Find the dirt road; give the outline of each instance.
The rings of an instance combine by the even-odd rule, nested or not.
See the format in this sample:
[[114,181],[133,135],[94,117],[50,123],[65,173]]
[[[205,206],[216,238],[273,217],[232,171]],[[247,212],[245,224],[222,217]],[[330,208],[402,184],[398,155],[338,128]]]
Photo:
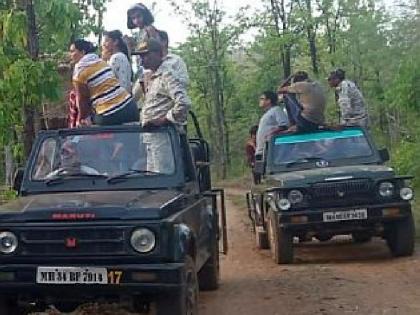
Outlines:
[[[311,314],[362,314],[383,315],[420,314],[420,247],[413,258],[395,259],[391,258],[385,243],[379,240],[361,245],[353,245],[350,240],[335,240],[325,243],[311,243],[299,245],[296,252],[295,264],[286,266],[276,265],[271,259],[269,251],[256,250],[245,209],[234,206],[229,202],[229,220],[230,254],[222,260],[222,283],[219,291],[201,294],[201,315],[241,315],[262,314],[266,315]],[[236,195],[242,191],[230,189],[228,193]]]
[[[410,258],[396,259],[391,258],[385,243],[379,240],[363,245],[353,245],[350,240],[335,240],[325,243],[314,243],[299,245],[296,252],[295,264],[286,266],[276,265],[271,259],[269,251],[256,250],[245,209],[234,205],[231,200],[244,191],[229,189],[228,218],[230,250],[228,257],[222,257],[222,282],[219,291],[202,293],[200,297],[200,315],[250,315],[261,314],[265,315],[314,314],[361,314],[384,315],[420,314],[420,247],[415,256]],[[96,312],[86,312],[76,314],[102,315],[106,313],[100,310]],[[107,307],[107,314],[117,315],[111,311]]]

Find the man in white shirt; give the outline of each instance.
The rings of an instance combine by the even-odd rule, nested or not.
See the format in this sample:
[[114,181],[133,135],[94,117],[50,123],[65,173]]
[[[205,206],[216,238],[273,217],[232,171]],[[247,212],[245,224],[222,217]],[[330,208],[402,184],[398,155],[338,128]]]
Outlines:
[[169,53],[169,39],[168,35],[166,31],[159,30],[158,32],[163,48],[163,56],[171,66],[173,72],[177,75],[177,79],[183,84],[187,87],[189,82],[189,77],[186,64],[183,59],[179,56],[173,53]]
[[264,149],[265,143],[269,139],[271,135],[278,131],[287,130],[289,122],[287,113],[284,107],[277,104],[278,100],[277,94],[271,91],[266,91],[261,94],[260,98],[259,105],[265,112],[259,121],[257,134],[256,141],[256,154],[257,156],[262,154]]

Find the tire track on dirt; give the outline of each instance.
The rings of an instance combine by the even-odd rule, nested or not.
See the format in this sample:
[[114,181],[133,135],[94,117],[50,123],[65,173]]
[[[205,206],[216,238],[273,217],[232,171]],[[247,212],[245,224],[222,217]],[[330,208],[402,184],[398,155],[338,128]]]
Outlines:
[[202,292],[201,297],[201,315],[227,315],[236,314],[240,315],[263,314],[267,315],[288,314],[404,314],[420,314],[420,302],[418,298],[420,274],[419,254],[409,258],[392,259],[384,241],[378,240],[362,245],[353,244],[348,238],[344,238],[325,243],[314,242],[297,245],[295,263],[291,265],[276,265],[271,259],[269,251],[256,250],[246,211],[243,207],[233,206],[232,196],[244,196],[245,190],[228,188],[228,223],[230,254],[222,260],[222,277],[221,288],[215,292]]

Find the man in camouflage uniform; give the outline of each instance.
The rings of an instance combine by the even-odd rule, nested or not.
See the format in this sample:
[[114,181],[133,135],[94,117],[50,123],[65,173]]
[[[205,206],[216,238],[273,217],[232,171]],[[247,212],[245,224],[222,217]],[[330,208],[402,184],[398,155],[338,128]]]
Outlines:
[[[173,53],[169,53],[169,39],[168,35],[166,31],[159,30],[158,33],[162,47],[163,57],[164,62],[166,67],[170,67],[173,73],[176,73],[177,78],[185,87],[187,89],[189,82],[189,77],[187,67],[183,59],[179,56]],[[133,88],[134,99],[137,101],[141,100],[143,103],[145,96],[142,92],[139,83]],[[144,79],[143,77],[144,88],[147,93],[148,86],[150,79],[150,70],[144,73]]]
[[[144,67],[152,71],[148,84],[143,107],[142,108],[141,123],[143,127],[152,126],[161,126],[170,123],[174,124],[183,133],[187,122],[187,117],[191,102],[187,94],[186,86],[179,74],[168,59],[164,58],[162,44],[154,39],[150,39],[140,44],[139,51]],[[145,134],[144,141],[148,146],[147,171],[163,172],[167,173],[173,171],[173,158],[172,149],[168,142],[166,134],[162,133]]]
[[353,81],[346,80],[345,75],[345,71],[341,69],[338,69],[331,72],[328,78],[328,80],[330,87],[335,88],[337,102],[339,106],[341,115],[340,116],[340,123],[347,126],[355,126],[368,127],[369,119],[367,108],[362,94]]

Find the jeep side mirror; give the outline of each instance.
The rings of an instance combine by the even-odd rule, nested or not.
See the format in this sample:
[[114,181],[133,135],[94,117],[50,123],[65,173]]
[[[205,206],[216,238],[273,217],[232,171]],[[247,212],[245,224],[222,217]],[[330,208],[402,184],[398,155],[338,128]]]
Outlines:
[[390,159],[389,151],[385,148],[386,149],[380,149],[379,151],[379,155],[382,161],[385,162],[389,161]]
[[13,181],[13,189],[18,192],[20,191],[23,180],[24,170],[24,168],[18,168],[15,173]]

